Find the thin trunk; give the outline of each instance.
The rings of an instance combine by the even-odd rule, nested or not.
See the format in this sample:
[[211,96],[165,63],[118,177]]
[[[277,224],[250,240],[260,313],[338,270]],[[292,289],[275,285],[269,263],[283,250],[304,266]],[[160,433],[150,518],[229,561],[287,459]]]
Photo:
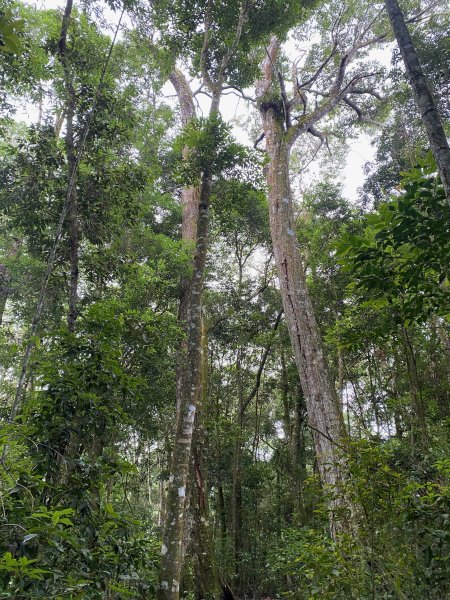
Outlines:
[[292,471],[294,476],[295,504],[295,521],[300,526],[304,523],[306,515],[304,500],[303,495],[304,483],[307,477],[306,462],[306,453],[304,433],[305,405],[303,391],[299,382],[298,384],[295,405],[294,423],[293,430],[291,450],[292,462]]
[[[184,241],[193,246],[193,269],[190,277],[183,278],[181,283],[179,317],[186,333],[177,371],[177,419],[175,439],[171,460],[171,472],[168,484],[163,532],[162,556],[158,597],[162,600],[177,600],[179,596],[185,548],[183,542],[185,524],[186,492],[189,477],[190,463],[196,408],[202,393],[202,303],[204,275],[206,260],[209,223],[209,206],[212,188],[212,175],[205,169],[200,187],[182,189],[183,216],[182,235]],[[192,93],[184,76],[180,71],[174,70],[170,77],[179,97],[183,124],[187,124],[195,115]],[[211,103],[211,113],[218,110],[220,96],[215,94]],[[187,148],[183,154],[187,158]]]
[[242,464],[242,445],[243,421],[245,412],[244,405],[244,394],[242,376],[242,348],[238,348],[236,364],[238,401],[238,429],[235,442],[233,458],[233,471],[232,475],[233,479],[232,488],[232,525],[233,539],[234,561],[234,571],[236,574],[236,583],[239,589],[239,584],[241,577],[242,566],[241,564],[242,542]]
[[66,132],[66,137],[65,141],[66,147],[68,166],[68,182],[73,182],[73,191],[70,197],[70,201],[68,214],[69,236],[70,283],[69,286],[69,305],[67,319],[68,327],[70,331],[74,332],[77,315],[78,287],[79,265],[79,238],[78,215],[78,207],[76,187],[76,163],[77,161],[75,148],[73,124],[75,109],[75,95],[72,84],[68,82],[67,91],[69,95],[67,111]]
[[450,148],[445,133],[440,115],[429,85],[422,68],[414,45],[406,24],[403,13],[397,0],[385,0],[385,5],[405,66],[421,117],[425,127],[431,150],[435,159],[444,188],[447,201],[450,206]]
[[429,448],[429,439],[425,415],[425,411],[415,355],[413,347],[410,333],[406,327],[402,327],[402,333],[404,344],[404,348],[407,366],[408,376],[410,384],[410,390],[412,405],[412,428],[414,436],[414,430],[418,432],[419,436],[420,444],[423,448]]
[[77,159],[74,135],[74,120],[76,108],[76,94],[73,83],[73,77],[67,45],[67,35],[70,22],[73,4],[73,0],[68,0],[64,12],[58,48],[59,60],[63,68],[66,106],[66,128],[65,143],[67,159],[68,187],[69,204],[68,208],[69,240],[70,280],[69,286],[67,324],[70,331],[74,331],[77,314],[79,258],[78,206],[76,189],[77,183],[76,179]]
[[439,318],[435,318],[435,324],[438,336],[444,348],[446,360],[446,366],[447,376],[450,384],[450,336],[445,326]]
[[[203,170],[196,214],[195,250],[192,273],[186,292],[186,330],[187,334],[185,362],[179,374],[179,386],[177,383],[177,418],[176,429],[167,496],[167,513],[164,525],[159,589],[158,594],[159,600],[178,600],[180,595],[180,585],[181,573],[184,560],[182,543],[183,535],[186,489],[188,479],[195,415],[197,403],[201,396],[202,334],[202,303],[209,228],[209,210],[213,181],[213,174],[208,165]],[[211,93],[210,117],[218,113],[225,74],[230,60],[236,51],[247,15],[248,4],[242,3],[234,38],[221,60],[215,82],[208,71],[211,13],[212,3],[208,3],[205,15],[205,31],[201,53],[200,64],[204,83]]]
[[[2,324],[7,301],[11,291],[11,274],[6,264],[0,264],[0,327]],[[18,238],[14,238],[12,246],[7,253],[7,259],[10,260],[16,257],[22,244],[22,240]]]

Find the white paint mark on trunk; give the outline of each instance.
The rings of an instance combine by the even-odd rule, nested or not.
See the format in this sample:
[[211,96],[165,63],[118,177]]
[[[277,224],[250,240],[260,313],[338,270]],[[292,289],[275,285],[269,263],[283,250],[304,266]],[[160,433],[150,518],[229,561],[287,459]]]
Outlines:
[[185,488],[186,487],[182,486],[178,488],[178,495],[180,498],[184,498],[185,496]]

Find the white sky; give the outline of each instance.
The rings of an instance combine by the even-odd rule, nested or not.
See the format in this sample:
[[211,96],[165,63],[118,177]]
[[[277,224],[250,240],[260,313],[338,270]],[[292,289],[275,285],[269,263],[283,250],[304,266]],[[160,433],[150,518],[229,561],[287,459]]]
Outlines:
[[[365,133],[347,143],[349,148],[345,164],[335,179],[343,183],[344,195],[350,200],[355,200],[357,196],[357,190],[364,183],[365,177],[363,170],[364,164],[374,158],[375,149],[370,145],[371,137]],[[221,111],[226,121],[233,121],[236,116],[244,115],[247,110],[246,102],[237,99],[235,95],[223,96]],[[63,8],[66,0],[32,0],[28,3],[39,9]],[[18,117],[29,122],[37,119],[37,109],[28,104],[18,112]],[[385,50],[375,50],[376,58],[386,65],[390,59],[390,50],[386,48]],[[234,127],[236,136],[242,141],[248,143],[248,137],[242,129]],[[119,18],[118,14],[106,9],[108,17],[114,27]],[[162,90],[168,94],[174,94],[169,84]],[[316,168],[313,172],[312,178],[320,177],[320,171]]]

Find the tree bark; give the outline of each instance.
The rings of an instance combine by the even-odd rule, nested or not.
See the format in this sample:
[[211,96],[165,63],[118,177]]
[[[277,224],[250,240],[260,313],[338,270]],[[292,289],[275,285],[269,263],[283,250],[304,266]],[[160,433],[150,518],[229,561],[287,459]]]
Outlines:
[[68,213],[69,237],[70,284],[69,282],[68,308],[67,321],[69,330],[73,332],[78,314],[77,310],[78,292],[79,266],[79,237],[78,214],[78,205],[76,187],[76,174],[77,162],[74,139],[73,121],[74,117],[76,100],[72,84],[70,82],[67,86],[67,93],[69,94],[67,112],[65,145],[66,145],[68,168],[68,185],[73,185],[73,190],[70,196],[70,201]]
[[385,0],[385,5],[410,82],[420,114],[426,130],[431,150],[435,159],[448,203],[450,206],[450,148],[445,133],[440,115],[429,85],[422,68],[414,45],[405,21],[403,13],[397,0]]
[[74,135],[74,120],[76,108],[76,94],[73,84],[73,78],[68,55],[67,34],[72,12],[73,0],[67,0],[62,22],[60,38],[58,43],[59,59],[63,69],[66,100],[66,129],[65,142],[67,161],[69,205],[68,210],[70,278],[68,300],[67,324],[70,331],[74,331],[77,314],[79,259],[79,243],[78,210],[76,187],[76,178],[77,160]]
[[[180,595],[180,584],[183,561],[183,536],[186,488],[188,479],[196,408],[201,395],[202,335],[202,303],[209,228],[209,211],[213,181],[213,173],[207,164],[201,175],[201,181],[196,220],[195,250],[191,277],[186,288],[186,299],[185,318],[187,335],[185,360],[178,374],[179,378],[177,385],[177,417],[176,430],[167,495],[166,514],[163,533],[162,556],[158,594],[159,600],[178,600]],[[205,15],[205,29],[200,59],[200,67],[204,83],[209,90],[211,97],[209,116],[218,113],[225,75],[230,60],[236,51],[247,15],[248,7],[246,2],[242,2],[233,40],[222,57],[215,81],[212,80],[208,67],[209,59],[212,16],[211,11],[212,5],[209,1]],[[189,111],[192,96],[180,87],[182,102],[186,101]]]
[[197,233],[196,250],[189,291],[186,322],[187,328],[187,350],[184,364],[181,371],[181,379],[177,401],[178,409],[176,429],[167,494],[166,511],[161,552],[162,558],[159,593],[160,600],[179,600],[181,572],[183,561],[183,536],[186,490],[188,478],[196,407],[201,390],[201,358],[202,354],[201,337],[203,281],[206,261],[209,221],[209,207],[212,185],[212,175],[206,170],[202,176]]
[[260,110],[269,161],[266,170],[266,177],[269,201],[271,237],[285,316],[308,412],[308,423],[312,430],[318,468],[322,482],[327,487],[333,488],[335,498],[330,505],[330,523],[332,535],[336,536],[339,530],[348,528],[348,521],[343,505],[336,492],[345,477],[345,465],[341,448],[346,437],[345,429],[335,388],[330,376],[323,351],[321,338],[307,285],[295,227],[294,211],[289,178],[289,166],[291,139],[289,127],[286,132],[284,116],[279,104],[264,101],[264,97],[272,92],[273,63],[278,53],[279,41],[273,38],[263,69],[264,79],[258,85],[257,91],[260,101]]
[[402,327],[402,331],[408,376],[410,384],[410,391],[412,403],[412,412],[413,410],[412,422],[413,438],[415,429],[419,435],[419,443],[421,447],[425,449],[429,447],[429,439],[427,426],[425,416],[425,411],[415,355],[413,347],[410,333],[406,327]]
[[204,475],[204,439],[203,416],[207,408],[208,388],[207,382],[208,370],[207,350],[208,344],[207,331],[203,324],[202,347],[202,380],[201,401],[198,406],[194,436],[192,454],[193,481],[191,495],[192,509],[194,517],[193,522],[194,579],[195,593],[195,600],[217,600],[221,595],[221,585],[220,578],[215,557],[209,508],[207,485]]
[[[11,291],[11,285],[10,287],[11,278],[11,274],[6,264],[0,264],[0,327],[3,322],[3,318],[6,306],[7,301]],[[22,244],[22,240],[18,238],[14,238],[12,246],[7,253],[7,259],[12,259],[16,257],[19,252],[20,248]]]

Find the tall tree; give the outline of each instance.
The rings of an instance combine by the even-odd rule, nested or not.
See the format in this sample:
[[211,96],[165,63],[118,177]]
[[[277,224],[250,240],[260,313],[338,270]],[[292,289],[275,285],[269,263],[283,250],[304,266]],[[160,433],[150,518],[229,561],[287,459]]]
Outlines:
[[412,39],[405,21],[404,15],[397,0],[385,0],[385,5],[405,66],[414,94],[419,111],[426,130],[431,150],[435,159],[444,188],[447,201],[450,206],[450,149],[438,108],[423,70]]
[[[335,388],[330,376],[313,307],[308,289],[296,232],[293,201],[290,185],[290,154],[292,146],[299,136],[308,133],[324,141],[325,137],[315,125],[342,103],[357,113],[359,121],[363,119],[363,113],[354,100],[366,94],[378,95],[372,87],[359,88],[358,82],[368,77],[367,73],[358,72],[347,75],[351,64],[360,51],[378,41],[380,37],[372,34],[373,21],[367,17],[355,24],[352,45],[339,48],[341,43],[339,30],[342,14],[335,22],[332,31],[332,50],[313,75],[300,83],[295,67],[293,71],[293,96],[288,98],[284,79],[278,63],[281,43],[275,35],[272,39],[262,66],[262,77],[257,85],[256,92],[269,163],[266,170],[272,241],[285,314],[295,358],[307,405],[309,424],[312,430],[319,469],[323,483],[328,486],[338,486],[346,476],[342,450],[346,436]],[[346,528],[349,523],[346,511],[339,510],[342,498],[331,503],[331,525],[334,536],[342,526]],[[338,65],[329,89],[316,89],[322,73],[331,60],[340,54]],[[312,108],[307,104],[310,92],[324,99]],[[332,515],[335,508],[340,514]]]

